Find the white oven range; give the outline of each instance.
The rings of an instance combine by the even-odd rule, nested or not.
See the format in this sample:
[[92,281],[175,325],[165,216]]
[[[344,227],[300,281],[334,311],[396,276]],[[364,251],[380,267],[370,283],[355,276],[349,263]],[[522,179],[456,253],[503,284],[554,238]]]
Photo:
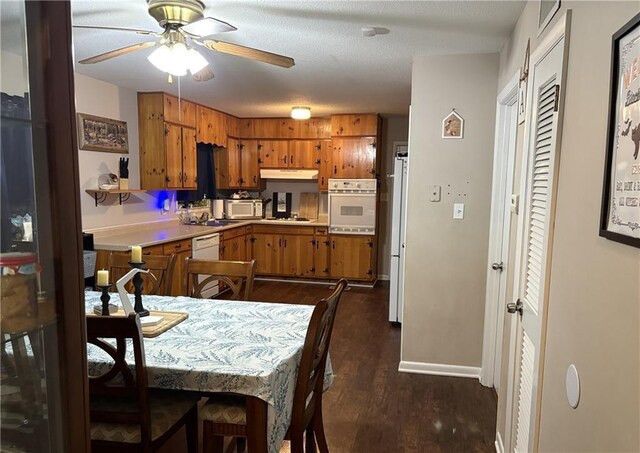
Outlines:
[[329,230],[330,234],[349,234],[374,235],[376,224],[376,205],[377,179],[329,179],[328,196]]

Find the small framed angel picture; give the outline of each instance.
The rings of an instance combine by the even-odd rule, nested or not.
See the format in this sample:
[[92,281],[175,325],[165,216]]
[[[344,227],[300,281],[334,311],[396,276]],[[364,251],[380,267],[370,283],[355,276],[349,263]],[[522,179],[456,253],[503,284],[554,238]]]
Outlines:
[[464,119],[453,109],[451,113],[444,118],[442,124],[442,139],[463,139],[464,123]]

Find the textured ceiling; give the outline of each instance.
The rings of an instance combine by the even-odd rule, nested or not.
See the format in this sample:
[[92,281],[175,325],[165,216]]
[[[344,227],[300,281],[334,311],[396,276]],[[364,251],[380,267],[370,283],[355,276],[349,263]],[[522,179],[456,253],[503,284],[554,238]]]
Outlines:
[[[498,52],[525,5],[519,1],[446,1],[442,2],[400,1],[321,1],[207,0],[205,14],[233,24],[239,31],[216,35],[220,39],[293,57],[297,65],[287,69],[201,49],[211,64],[216,77],[209,82],[196,82],[185,76],[179,84],[182,96],[242,117],[287,116],[292,105],[310,105],[314,116],[348,112],[379,112],[385,114],[407,114],[410,97],[412,56],[419,55]],[[166,77],[146,60],[148,49],[93,65],[75,65],[80,73],[139,91],[161,90],[178,94],[178,83],[175,77],[173,85],[167,84]],[[159,30],[157,23],[147,13],[145,0],[113,1],[90,1],[72,0],[74,24],[128,27]],[[75,61],[151,38],[123,32],[74,29]],[[363,37],[360,28],[366,26],[389,28],[390,33],[369,38]]]

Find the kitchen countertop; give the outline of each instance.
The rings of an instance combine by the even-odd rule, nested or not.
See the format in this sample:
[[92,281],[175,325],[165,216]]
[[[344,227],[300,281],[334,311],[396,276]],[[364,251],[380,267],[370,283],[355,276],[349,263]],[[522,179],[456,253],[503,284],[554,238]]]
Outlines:
[[222,232],[231,229],[256,224],[287,225],[303,227],[308,226],[328,226],[326,215],[316,220],[304,221],[287,221],[262,219],[239,221],[224,226],[182,225],[176,222],[159,222],[140,225],[132,225],[114,228],[104,231],[94,232],[94,248],[97,250],[128,251],[132,245],[138,245],[144,247],[148,247],[165,243],[193,238],[209,234]]

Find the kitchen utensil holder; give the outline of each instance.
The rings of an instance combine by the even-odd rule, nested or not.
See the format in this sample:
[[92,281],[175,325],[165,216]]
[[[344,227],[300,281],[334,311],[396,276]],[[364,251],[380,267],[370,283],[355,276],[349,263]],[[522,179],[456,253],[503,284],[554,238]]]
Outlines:
[[[137,273],[133,278],[134,292],[134,310],[140,317],[149,316],[149,311],[144,308],[142,302],[142,296],[143,282],[141,274]],[[141,263],[136,263],[129,261],[130,267],[138,269],[144,269],[145,261],[139,262]]]
[[109,310],[109,306],[110,296],[108,293],[109,289],[114,285],[112,283],[105,285],[98,285],[98,287],[102,293],[100,299],[102,303],[102,309],[101,316],[110,316]]

